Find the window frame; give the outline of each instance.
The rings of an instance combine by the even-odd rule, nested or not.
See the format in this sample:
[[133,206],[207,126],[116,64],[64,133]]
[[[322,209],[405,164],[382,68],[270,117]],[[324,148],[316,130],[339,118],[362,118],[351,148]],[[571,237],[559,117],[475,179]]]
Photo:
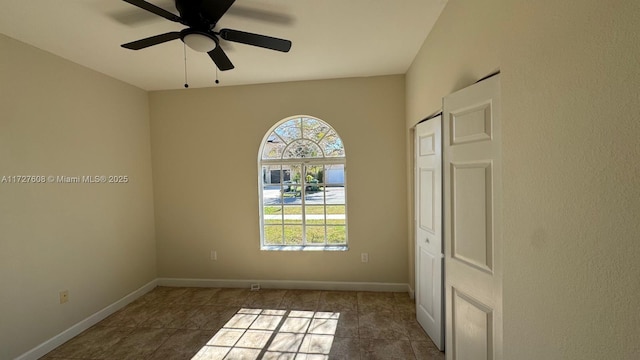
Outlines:
[[[295,115],[279,121],[268,130],[260,145],[258,157],[259,220],[260,228],[260,249],[268,251],[344,251],[348,250],[348,229],[347,178],[346,152],[344,143],[338,133],[330,124],[316,117],[305,115]],[[283,244],[265,244],[265,228],[266,224],[264,210],[267,205],[265,205],[264,190],[267,184],[264,180],[264,176],[272,171],[280,171],[279,181],[280,191],[280,200],[279,205],[284,213],[286,208],[296,206],[301,208],[301,215],[300,224],[294,224],[302,226],[302,244],[284,244],[286,220],[283,215],[282,224]],[[325,156],[324,149],[321,148],[322,157],[301,157],[291,158],[285,156],[286,150],[290,145],[303,140],[310,140],[317,144],[322,142],[324,136],[318,140],[311,139],[304,137],[303,119],[311,119],[328,128],[327,134],[333,132],[341,144],[342,156]],[[263,159],[263,153],[271,137],[279,127],[293,120],[300,120],[300,136],[293,138],[288,142],[276,133],[285,145],[279,159]],[[323,171],[323,199],[321,204],[315,203],[307,204],[306,199],[308,183],[304,175],[308,166],[321,166]],[[328,203],[326,196],[326,186],[333,184],[327,181],[327,167],[332,165],[341,165],[343,173],[342,182],[336,184],[343,187],[344,193],[343,203],[336,204]],[[300,198],[299,203],[286,205],[284,199],[284,192],[285,184],[284,179],[285,167],[289,169],[293,177],[293,166],[300,166],[301,179],[299,184],[300,190]],[[324,206],[322,225],[314,224],[309,224],[306,216],[307,206]],[[329,224],[327,206],[344,206],[344,224]],[[320,243],[309,243],[307,239],[307,229],[309,227],[324,227],[324,241]],[[331,227],[340,227],[344,225],[344,243],[330,244],[328,232]],[[277,166],[281,168],[278,170],[272,170]],[[265,166],[269,171],[264,172]]]

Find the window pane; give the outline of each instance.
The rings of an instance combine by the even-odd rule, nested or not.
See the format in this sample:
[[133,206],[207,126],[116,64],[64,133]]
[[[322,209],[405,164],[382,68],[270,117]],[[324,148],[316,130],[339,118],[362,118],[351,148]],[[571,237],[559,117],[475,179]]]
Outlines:
[[324,244],[325,242],[325,230],[324,226],[307,226],[306,229],[306,242],[309,244]]
[[327,223],[335,225],[339,224],[342,225],[346,224],[346,207],[341,205],[331,205],[327,207]]
[[277,136],[274,131],[269,137],[263,148],[262,159],[281,159],[284,150],[287,144],[283,142],[281,138]]
[[[308,204],[324,204],[324,192],[321,187],[317,186],[309,185],[306,186],[305,199],[305,203]],[[317,188],[319,190],[315,191],[314,190],[312,190]]]
[[283,245],[283,239],[282,226],[266,225],[264,227],[264,241],[265,245]]
[[285,245],[302,245],[302,229],[303,229],[301,225],[284,225],[284,236],[285,240],[284,241]]
[[284,172],[280,168],[280,166],[262,166],[262,178],[263,182],[262,197],[263,205],[274,205],[282,203],[281,182]]
[[320,145],[323,150],[326,157],[344,157],[345,154],[342,142],[339,136],[335,133],[336,132],[332,130],[321,140]]
[[326,170],[324,164],[322,167],[318,166],[318,168],[315,176],[319,183],[322,185],[325,183],[325,176]]
[[324,206],[306,206],[305,209],[305,213],[307,216],[312,215],[324,215]]
[[301,172],[302,168],[301,165],[288,165],[283,167],[287,180],[283,181],[282,188],[283,203],[288,204],[301,204],[301,197],[302,191],[301,176],[302,178]]
[[345,244],[346,242],[346,227],[344,226],[327,226],[327,233],[328,243],[331,244]]
[[302,207],[300,206],[285,206],[284,209],[284,219],[285,223],[290,224],[302,224]]
[[310,184],[323,182],[318,178],[322,175],[323,171],[323,165],[306,165],[305,168],[305,180]]
[[285,216],[293,215],[297,215],[301,216],[302,212],[302,208],[301,206],[293,205],[291,206],[284,206],[284,212]]
[[296,164],[298,165],[288,165],[287,168],[289,169],[290,175],[289,181],[296,184],[301,184],[302,178],[302,165]]
[[282,206],[278,205],[267,205],[263,207],[263,214],[268,215],[275,215],[279,216],[283,213],[282,210]]
[[264,185],[271,184],[279,184],[280,169],[280,165],[270,166],[266,166],[266,165],[261,167],[262,180],[262,184]]
[[288,121],[284,123],[276,128],[275,133],[287,144],[301,137],[302,135],[300,127],[300,119],[296,118]]
[[282,167],[282,173],[280,177],[280,183],[284,184],[285,183],[288,181],[291,181],[291,173],[292,169],[291,166],[285,165],[283,166]]
[[307,140],[301,139],[295,141],[289,145],[287,147],[284,152],[283,158],[287,159],[292,158],[319,158],[323,157],[322,150],[314,142]]
[[345,172],[343,164],[334,164],[325,166],[324,181],[327,184],[332,185],[344,185],[345,181]]
[[301,204],[301,186],[297,184],[292,184],[294,185],[290,185],[290,191],[286,192],[283,193],[283,200],[285,204]]
[[317,142],[321,140],[326,135],[330,128],[321,122],[316,119],[308,118],[303,118],[302,122],[303,132],[303,137]]
[[305,223],[307,224],[324,225],[325,221],[324,206],[305,206]]
[[264,224],[282,224],[283,220],[282,215],[282,211],[281,206],[266,206],[263,208]]
[[326,201],[327,204],[345,204],[345,196],[344,187],[340,186],[327,186],[325,191]]

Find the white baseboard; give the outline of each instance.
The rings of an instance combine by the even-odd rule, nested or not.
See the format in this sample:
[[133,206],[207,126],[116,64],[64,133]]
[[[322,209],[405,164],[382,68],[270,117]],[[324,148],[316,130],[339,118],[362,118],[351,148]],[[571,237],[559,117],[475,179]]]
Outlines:
[[404,283],[387,283],[365,282],[336,282],[314,281],[278,280],[235,280],[213,279],[194,279],[172,278],[158,278],[157,286],[182,287],[210,287],[233,288],[250,288],[252,284],[259,284],[261,288],[274,289],[293,289],[316,290],[355,291],[403,292],[407,292],[409,288],[408,284]]
[[415,299],[415,292],[413,288],[409,285],[407,285],[409,295],[411,299]]
[[16,360],[36,360],[45,355],[56,348],[109,316],[130,303],[152,290],[157,286],[157,278],[120,299],[112,304],[79,322],[66,330],[46,341],[36,347],[14,359]]

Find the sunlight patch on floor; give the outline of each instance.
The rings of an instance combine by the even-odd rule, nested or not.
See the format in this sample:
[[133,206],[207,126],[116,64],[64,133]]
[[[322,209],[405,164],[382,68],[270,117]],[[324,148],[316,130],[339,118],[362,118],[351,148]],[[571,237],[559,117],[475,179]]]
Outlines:
[[192,360],[272,359],[285,360],[329,360],[329,355],[337,328],[340,314],[336,312],[321,312],[307,311],[258,309],[242,308],[196,353]]

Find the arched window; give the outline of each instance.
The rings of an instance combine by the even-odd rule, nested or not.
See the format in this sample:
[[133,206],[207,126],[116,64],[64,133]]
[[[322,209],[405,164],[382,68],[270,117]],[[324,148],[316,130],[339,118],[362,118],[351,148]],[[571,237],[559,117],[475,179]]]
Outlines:
[[345,152],[343,142],[334,129],[324,121],[308,116],[295,116],[279,122],[267,132],[260,148],[258,160],[260,178],[259,183],[261,234],[261,248],[277,250],[299,250],[312,248],[335,249],[346,249],[347,241],[346,180]]

